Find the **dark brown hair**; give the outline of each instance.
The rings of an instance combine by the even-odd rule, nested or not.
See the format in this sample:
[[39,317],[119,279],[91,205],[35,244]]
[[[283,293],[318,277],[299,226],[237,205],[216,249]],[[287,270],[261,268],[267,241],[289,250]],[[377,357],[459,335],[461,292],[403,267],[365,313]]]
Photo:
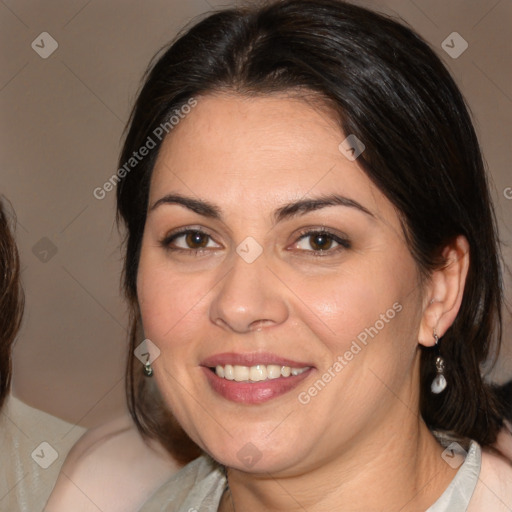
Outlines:
[[[469,241],[471,258],[465,291],[459,315],[440,343],[446,363],[447,390],[436,396],[429,391],[435,372],[435,351],[421,349],[421,414],[430,428],[447,431],[488,444],[493,442],[502,422],[495,396],[482,379],[480,367],[494,345],[497,351],[500,342],[502,290],[496,226],[480,149],[466,103],[450,75],[433,50],[412,30],[386,17],[337,0],[283,0],[257,7],[228,9],[210,15],[183,34],[164,52],[149,72],[133,110],[120,162],[121,167],[172,111],[191,98],[217,91],[229,91],[244,95],[260,95],[291,91],[317,94],[337,113],[344,134],[355,134],[367,147],[358,160],[363,170],[394,205],[402,220],[409,247],[425,279],[442,264],[441,249],[460,234]],[[129,409],[143,434],[159,437],[168,447],[172,444],[167,427],[151,415],[156,410],[138,361],[134,362],[133,349],[143,338],[137,330],[140,315],[137,304],[136,278],[152,170],[161,143],[122,180],[117,189],[118,214],[127,227],[124,287],[134,315],[127,378]]]
[[0,202],[0,410],[10,389],[12,367],[11,358],[12,346],[21,322],[23,309],[23,295],[20,283],[20,270],[18,252],[2,202]]

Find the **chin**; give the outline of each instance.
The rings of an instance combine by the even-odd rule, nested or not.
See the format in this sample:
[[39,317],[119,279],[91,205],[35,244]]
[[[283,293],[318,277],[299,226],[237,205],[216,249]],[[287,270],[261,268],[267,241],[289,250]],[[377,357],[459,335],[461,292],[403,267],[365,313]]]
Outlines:
[[[203,442],[197,441],[206,453],[222,465],[245,472],[256,473],[282,473],[286,474],[302,460],[304,460],[306,451],[306,444],[304,438],[297,439],[285,434],[281,437],[274,435],[268,435],[267,429],[259,428],[247,428],[239,435],[230,436],[226,433],[219,438],[210,439],[203,437]],[[295,429],[296,433],[302,429]]]

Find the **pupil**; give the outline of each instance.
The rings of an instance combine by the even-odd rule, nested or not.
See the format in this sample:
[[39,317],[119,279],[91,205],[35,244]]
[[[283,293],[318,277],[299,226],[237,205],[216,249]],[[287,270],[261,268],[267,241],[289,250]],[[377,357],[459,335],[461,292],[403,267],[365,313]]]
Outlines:
[[186,239],[188,245],[192,247],[204,247],[207,245],[207,241],[206,236],[205,237],[202,233],[194,232],[192,233],[188,233]]
[[328,235],[321,234],[317,234],[312,237],[313,239],[313,243],[311,244],[314,249],[320,250],[324,250],[329,248],[331,244],[331,241]]

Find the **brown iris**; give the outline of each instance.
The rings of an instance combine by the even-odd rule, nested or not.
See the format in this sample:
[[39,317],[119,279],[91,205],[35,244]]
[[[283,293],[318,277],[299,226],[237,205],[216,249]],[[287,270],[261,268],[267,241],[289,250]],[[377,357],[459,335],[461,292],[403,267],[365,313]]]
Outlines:
[[187,246],[194,249],[207,247],[208,241],[208,235],[198,232],[190,232],[186,234],[185,239]]
[[313,235],[310,235],[309,240],[311,247],[315,250],[327,250],[331,248],[333,240],[331,236],[327,234],[323,233],[318,233]]

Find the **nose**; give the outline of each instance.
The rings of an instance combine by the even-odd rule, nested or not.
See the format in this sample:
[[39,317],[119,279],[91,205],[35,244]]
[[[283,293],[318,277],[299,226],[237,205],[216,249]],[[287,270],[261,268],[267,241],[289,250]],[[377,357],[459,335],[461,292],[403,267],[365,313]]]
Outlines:
[[266,327],[275,326],[285,322],[289,314],[285,291],[282,284],[268,267],[263,256],[249,264],[236,254],[232,267],[215,291],[216,293],[210,305],[210,320],[220,327],[239,333],[246,333]]

